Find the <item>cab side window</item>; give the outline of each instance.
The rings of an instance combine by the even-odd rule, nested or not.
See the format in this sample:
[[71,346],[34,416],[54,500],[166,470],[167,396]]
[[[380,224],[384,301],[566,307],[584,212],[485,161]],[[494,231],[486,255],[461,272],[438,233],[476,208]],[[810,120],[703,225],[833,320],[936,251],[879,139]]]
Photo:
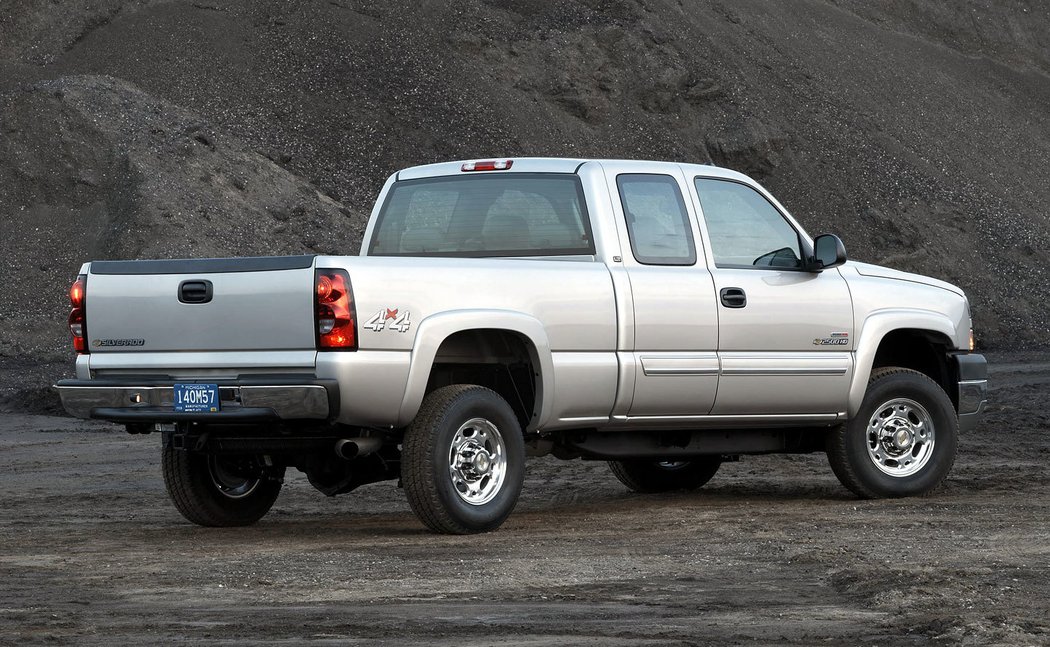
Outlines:
[[696,261],[696,252],[684,200],[676,180],[672,176],[652,174],[624,174],[617,177],[617,185],[625,217],[633,255],[639,263],[654,265],[693,265]]
[[802,268],[801,244],[798,233],[774,206],[753,188],[733,181],[707,178],[695,178],[695,184],[700,200],[716,267],[725,268],[796,269]]

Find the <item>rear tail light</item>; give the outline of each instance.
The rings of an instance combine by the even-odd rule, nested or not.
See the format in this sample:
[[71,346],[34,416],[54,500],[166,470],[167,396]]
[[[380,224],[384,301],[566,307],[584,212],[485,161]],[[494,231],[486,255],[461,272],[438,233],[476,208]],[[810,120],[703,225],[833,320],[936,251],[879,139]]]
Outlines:
[[512,168],[513,160],[485,160],[487,161],[465,162],[461,167],[461,172],[482,171],[507,170]]
[[322,350],[356,350],[356,316],[349,276],[345,270],[337,269],[317,269],[315,273],[315,318],[317,334],[317,349]]
[[85,354],[89,352],[86,340],[86,316],[85,312],[87,275],[80,274],[72,285],[69,291],[70,300],[72,308],[69,317],[68,322],[73,341],[75,352]]

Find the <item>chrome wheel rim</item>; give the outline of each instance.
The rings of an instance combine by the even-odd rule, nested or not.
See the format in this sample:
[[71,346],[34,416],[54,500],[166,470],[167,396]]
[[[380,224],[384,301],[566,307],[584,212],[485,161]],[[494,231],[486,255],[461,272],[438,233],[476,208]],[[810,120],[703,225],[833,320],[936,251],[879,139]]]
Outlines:
[[922,405],[910,399],[898,398],[889,401],[876,408],[867,427],[866,445],[869,458],[881,472],[894,477],[906,477],[921,471],[931,458],[935,441],[935,430],[932,417]]
[[213,483],[219,492],[230,499],[238,499],[246,497],[253,493],[258,487],[261,479],[240,476],[232,472],[221,458],[211,455],[208,459],[209,474]]
[[676,461],[668,460],[666,461],[659,461],[655,464],[663,470],[672,471],[682,469],[689,465],[689,461]]
[[448,459],[449,473],[454,490],[465,503],[477,506],[490,502],[500,491],[505,479],[507,466],[506,447],[500,431],[492,422],[482,418],[474,418],[464,423],[457,431],[452,440]]

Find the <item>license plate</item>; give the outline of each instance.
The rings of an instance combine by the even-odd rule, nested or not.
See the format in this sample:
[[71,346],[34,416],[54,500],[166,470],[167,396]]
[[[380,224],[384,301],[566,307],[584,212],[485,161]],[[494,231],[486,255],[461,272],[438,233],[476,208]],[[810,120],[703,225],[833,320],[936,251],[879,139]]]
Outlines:
[[175,412],[218,412],[220,408],[219,391],[217,384],[197,384],[175,383],[173,403]]

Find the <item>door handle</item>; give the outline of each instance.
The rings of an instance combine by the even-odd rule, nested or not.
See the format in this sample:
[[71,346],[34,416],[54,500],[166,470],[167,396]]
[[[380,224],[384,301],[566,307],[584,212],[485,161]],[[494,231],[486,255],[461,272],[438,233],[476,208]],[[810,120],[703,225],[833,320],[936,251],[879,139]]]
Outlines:
[[746,295],[743,289],[734,287],[729,287],[720,289],[720,298],[722,305],[728,308],[741,308],[745,307],[747,302]]
[[210,302],[213,295],[213,286],[210,280],[187,280],[180,283],[178,289],[178,299],[181,303],[192,304],[201,304]]

